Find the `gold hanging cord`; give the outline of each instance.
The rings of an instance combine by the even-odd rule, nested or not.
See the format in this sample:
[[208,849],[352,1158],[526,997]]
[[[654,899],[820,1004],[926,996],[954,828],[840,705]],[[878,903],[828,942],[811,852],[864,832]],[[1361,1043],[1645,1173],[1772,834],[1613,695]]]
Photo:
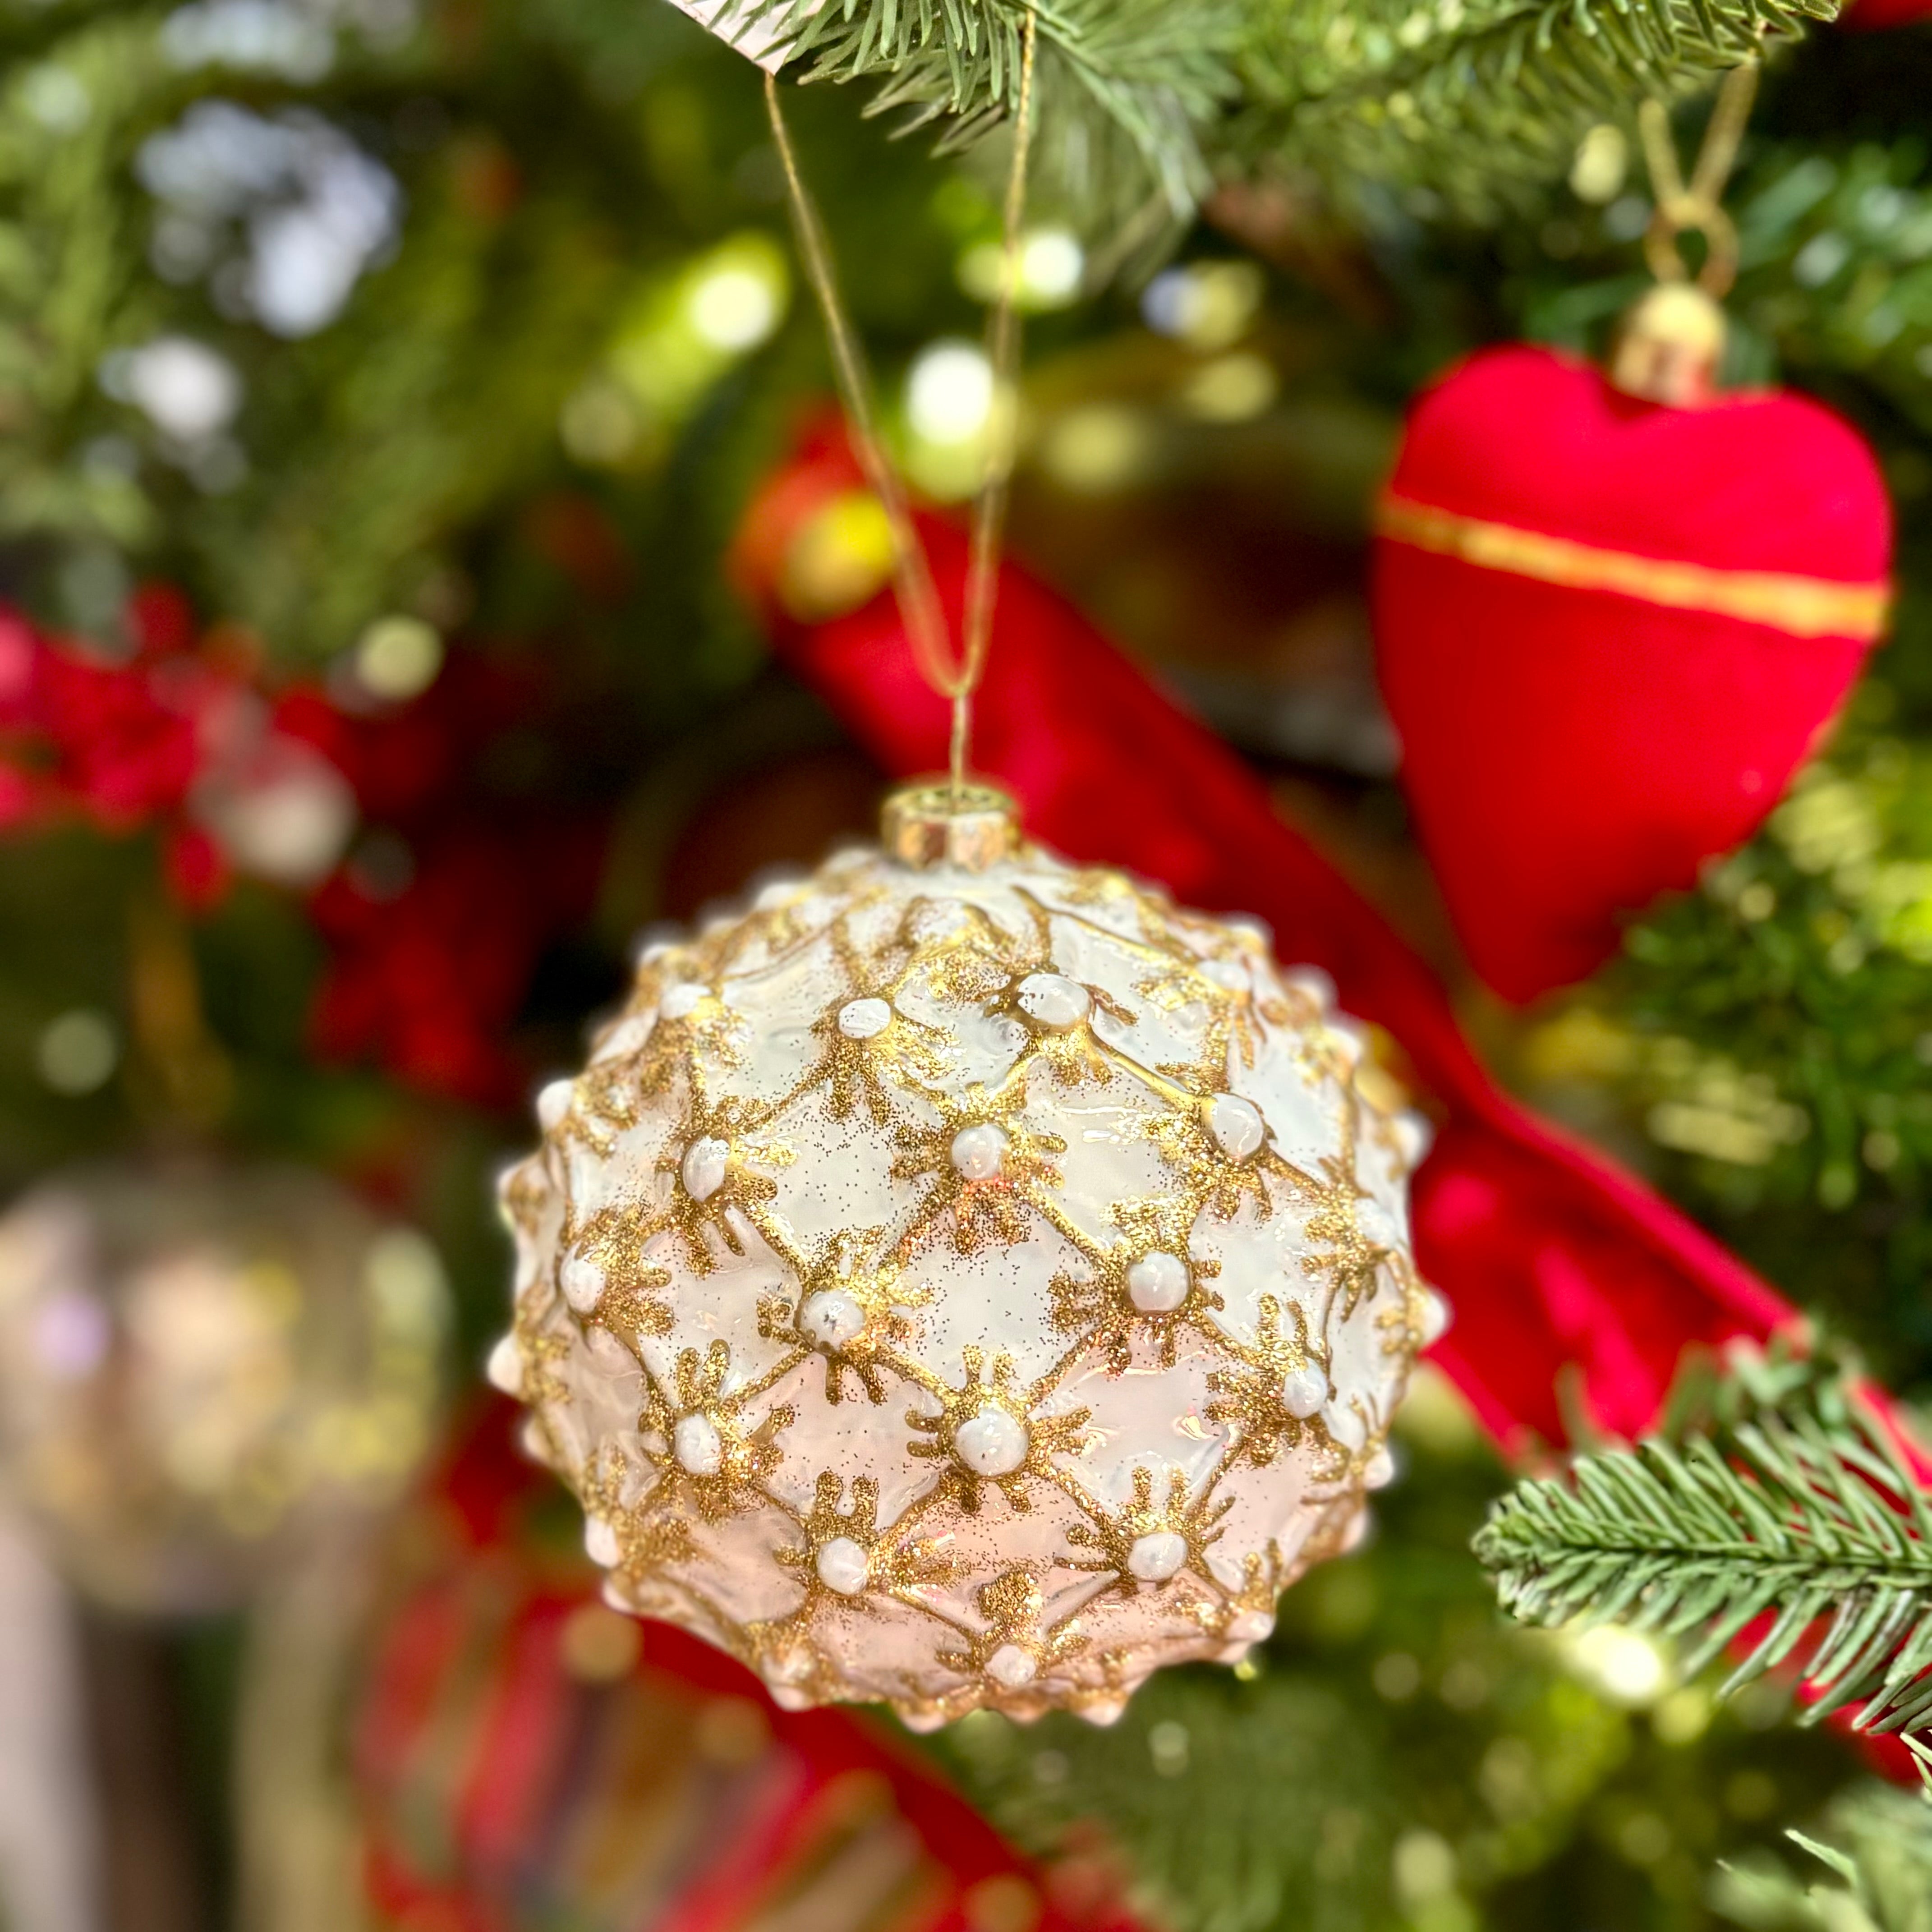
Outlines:
[[999,560],[1016,442],[1016,381],[1020,334],[1017,312],[1022,238],[1030,142],[1037,16],[1029,6],[1021,26],[1021,56],[1012,157],[1004,202],[1000,279],[986,332],[993,392],[985,469],[974,512],[960,648],[955,652],[904,484],[878,434],[863,352],[844,306],[821,220],[797,164],[775,75],[766,75],[765,95],[774,141],[782,165],[798,243],[830,340],[836,382],[861,470],[884,511],[892,539],[893,587],[916,664],[925,679],[952,706],[950,773],[956,796],[963,784],[970,745],[972,698],[983,674],[997,594]]
[[1720,198],[1741,142],[1758,82],[1760,68],[1755,58],[1729,73],[1719,92],[1689,184],[1682,178],[1665,107],[1653,98],[1640,108],[1640,130],[1655,200],[1655,211],[1643,238],[1646,261],[1660,283],[1684,282],[1690,276],[1676,244],[1679,235],[1693,229],[1705,235],[1706,258],[1696,278],[1698,286],[1714,300],[1721,298],[1734,280],[1738,261],[1736,226],[1722,208]]

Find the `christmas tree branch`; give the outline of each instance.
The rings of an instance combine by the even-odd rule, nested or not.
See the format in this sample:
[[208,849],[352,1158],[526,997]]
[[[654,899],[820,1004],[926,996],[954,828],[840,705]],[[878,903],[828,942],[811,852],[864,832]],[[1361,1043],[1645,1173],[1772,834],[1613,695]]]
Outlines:
[[1792,1844],[1828,1868],[1840,1882],[1830,1885],[1793,1871],[1779,1859],[1764,1853],[1721,1866],[1710,1891],[1711,1904],[1723,1917],[1759,1932],[1922,1932],[1932,1889],[1932,1804],[1894,1787],[1874,1783],[1857,1786],[1834,1802],[1822,1828],[1830,1837],[1822,1839],[1795,1829],[1785,1834]]
[[1418,10],[1402,0],[1372,0],[1364,8],[1308,10],[1285,0],[1261,0],[1263,14],[1242,71],[1248,101],[1240,144],[1254,158],[1321,176],[1351,199],[1363,183],[1427,189],[1437,205],[1486,214],[1562,170],[1593,122],[1627,119],[1632,103],[1646,96],[1670,100],[1704,89],[1722,72],[1758,56],[1766,45],[1837,12],[1832,0],[1483,0]]
[[[1690,1641],[1683,1667],[1692,1674],[1763,1622],[1720,1693],[1725,1695],[1796,1658],[1811,1696],[1804,1723],[1862,1700],[1858,1726],[1884,1732],[1924,1729],[1932,1722],[1932,1504],[1910,1477],[1882,1428],[1854,1402],[1835,1418],[1822,1401],[1742,1419],[1719,1440],[1696,1435],[1680,1448],[1664,1441],[1577,1459],[1567,1480],[1527,1480],[1497,1503],[1474,1544],[1505,1609],[1526,1622],[1613,1622]],[[1807,1656],[1800,1648],[1826,1618],[1825,1630]]]
[[[1234,61],[1244,22],[1234,0],[1180,7],[1171,0],[1063,0],[1038,8],[1040,164],[1047,191],[1082,209],[1120,213],[1144,198],[1149,179],[1178,215],[1186,213],[1208,183],[1196,129],[1214,119],[1234,90]],[[745,17],[785,42],[793,66],[806,80],[882,79],[874,112],[909,107],[914,128],[951,116],[941,146],[966,146],[1002,122],[1017,104],[1024,4],[994,0],[754,0]]]
[[[1366,188],[1422,189],[1464,212],[1486,213],[1561,172],[1592,122],[1627,116],[1635,99],[1682,98],[1837,9],[1835,0],[1462,0],[1427,9],[1402,0],[1309,5],[1299,0],[1218,0],[1183,8],[1174,0],[1065,0],[1040,10],[1042,128],[1058,145],[1042,162],[1078,207],[1118,213],[1148,178],[1178,214],[1210,184],[1265,165],[1315,176],[1349,202]],[[995,0],[750,0],[744,17],[786,42],[796,70],[809,80],[882,80],[875,108],[911,107],[914,126],[947,116],[946,145],[970,143],[1010,113],[1016,94],[1022,4]]]

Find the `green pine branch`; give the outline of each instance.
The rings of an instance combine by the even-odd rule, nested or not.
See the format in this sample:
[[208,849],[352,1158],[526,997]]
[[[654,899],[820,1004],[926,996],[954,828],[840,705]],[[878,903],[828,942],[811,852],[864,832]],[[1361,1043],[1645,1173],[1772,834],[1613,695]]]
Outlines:
[[[1487,216],[1562,173],[1587,127],[1606,118],[1628,122],[1642,98],[1681,99],[1706,88],[1723,72],[1837,14],[1834,0],[1054,0],[1040,10],[1041,182],[1047,196],[1096,222],[1120,215],[1151,188],[1178,216],[1214,182],[1264,168],[1312,176],[1359,212],[1384,191],[1427,196],[1427,208]],[[787,44],[793,70],[808,80],[878,80],[874,110],[909,107],[914,127],[947,116],[944,144],[967,145],[1003,122],[1016,101],[1023,3],[1006,0],[748,0],[742,17]]]
[[1239,144],[1254,160],[1317,176],[1347,201],[1360,201],[1364,188],[1425,190],[1428,209],[1487,216],[1562,174],[1589,125],[1606,119],[1628,124],[1642,98],[1681,99],[1707,88],[1722,73],[1838,12],[1835,0],[1369,0],[1361,6],[1309,9],[1296,0],[1259,0],[1260,16],[1242,68],[1246,106]]
[[1812,1405],[1738,1421],[1720,1448],[1707,1436],[1577,1458],[1567,1480],[1528,1480],[1496,1503],[1473,1545],[1505,1609],[1525,1622],[1616,1622],[1689,1642],[1683,1668],[1693,1675],[1765,1618],[1769,1622],[1720,1689],[1725,1695],[1791,1660],[1815,1628],[1828,1618],[1822,1637],[1798,1667],[1815,1696],[1802,1722],[1862,1702],[1856,1724],[1881,1732],[1932,1727],[1932,1502],[1911,1478],[1880,1426],[1854,1403],[1838,1422]]
[[[1120,216],[1154,190],[1178,216],[1186,214],[1210,182],[1198,136],[1234,94],[1234,60],[1245,23],[1234,0],[1049,0],[1038,8],[1038,178],[1045,196],[1084,214]],[[1025,5],[1004,0],[752,0],[744,18],[783,38],[791,68],[808,81],[880,80],[872,111],[908,109],[914,128],[950,116],[941,146],[965,146],[1002,123],[1017,105]]]
[[1765,1852],[1721,1866],[1711,1889],[1710,1902],[1720,1915],[1755,1932],[1928,1932],[1932,1927],[1932,1804],[1896,1787],[1870,1782],[1855,1786],[1833,1804],[1822,1828],[1830,1835],[1822,1839],[1794,1828],[1785,1834],[1798,1847],[1827,1868],[1838,1882],[1823,1882]]

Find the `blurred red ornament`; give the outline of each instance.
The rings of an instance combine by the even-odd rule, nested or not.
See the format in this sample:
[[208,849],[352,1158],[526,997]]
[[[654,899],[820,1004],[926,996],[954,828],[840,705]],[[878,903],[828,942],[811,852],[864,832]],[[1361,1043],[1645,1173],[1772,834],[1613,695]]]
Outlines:
[[589,912],[599,883],[608,808],[542,801],[492,784],[492,768],[511,762],[502,754],[558,724],[554,694],[530,664],[506,664],[475,652],[453,652],[430,689],[407,704],[357,716],[311,687],[289,692],[278,706],[278,730],[318,752],[347,776],[371,835],[312,896],[310,912],[331,953],[310,1017],[310,1042],[319,1055],[334,1060],[373,1059],[406,1084],[484,1106],[514,1104],[525,1096],[531,1072],[507,1039],[546,946]]
[[1702,861],[1748,838],[1837,715],[1882,622],[1892,540],[1891,512],[1876,463],[1858,434],[1820,405],[1788,392],[1736,392],[1681,409],[1625,394],[1594,365],[1542,349],[1517,345],[1480,353],[1444,376],[1415,406],[1378,518],[1374,595],[1380,680],[1403,747],[1403,781],[1454,922],[1475,971],[1500,994],[1518,1002],[1586,976],[1618,946],[1622,920],[1665,890],[1690,886]]
[[[163,878],[178,903],[207,911],[243,874],[302,894],[330,955],[310,1016],[310,1042],[325,1058],[376,1060],[405,1083],[487,1106],[515,1102],[530,1073],[506,1040],[546,946],[587,910],[596,890],[608,804],[547,808],[539,823],[525,793],[507,792],[491,776],[547,724],[569,734],[548,683],[535,668],[458,652],[428,690],[404,705],[337,700],[314,683],[273,690],[252,640],[231,627],[200,634],[188,602],[170,586],[147,585],[130,600],[124,628],[134,649],[122,658],[41,632],[0,606],[0,829],[26,830],[76,818],[112,835],[152,830],[160,839]],[[358,820],[374,829],[344,862]]]
[[[748,1672],[706,1645],[667,1626],[620,1616],[598,1601],[594,1571],[569,1541],[547,1545],[541,1513],[554,1495],[548,1479],[511,1447],[508,1406],[494,1402],[466,1437],[419,1530],[412,1585],[382,1626],[367,1678],[358,1728],[357,1770],[368,1839],[367,1891],[380,1923],[466,1932],[529,1932],[566,1924],[583,1932],[741,1932],[782,1926],[836,1932],[1136,1932],[1106,1888],[1031,1868],[958,1796],[884,1730],[843,1712],[780,1712]],[[424,1575],[422,1540],[436,1549]]]
[[338,871],[311,902],[311,914],[332,956],[310,1016],[310,1041],[326,1059],[374,1059],[405,1083],[485,1106],[513,1104],[524,1097],[530,1071],[506,1042],[544,946],[586,910],[596,892],[602,842],[596,827],[544,823],[522,828],[438,826],[386,862],[378,858]]
[[355,821],[355,798],[335,766],[279,729],[256,684],[254,664],[216,637],[199,646],[191,612],[181,594],[165,585],[146,585],[130,598],[124,626],[134,648],[123,657],[38,632],[16,613],[0,610],[0,826],[25,826],[76,817],[111,834],[158,827],[164,839],[166,878],[182,902],[198,909],[218,898],[236,870],[300,888],[312,885],[334,865]]

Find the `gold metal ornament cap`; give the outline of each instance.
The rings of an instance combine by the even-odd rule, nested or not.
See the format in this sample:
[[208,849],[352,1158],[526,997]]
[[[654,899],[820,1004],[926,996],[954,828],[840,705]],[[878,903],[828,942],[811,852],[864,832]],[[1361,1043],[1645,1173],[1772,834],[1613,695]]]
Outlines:
[[889,794],[881,810],[881,842],[890,855],[915,868],[950,866],[973,872],[986,872],[1012,856],[1022,845],[1017,804],[1011,795],[983,782],[970,781],[956,786],[944,776],[915,781]]
[[1666,281],[1649,290],[1624,314],[1611,357],[1608,378],[1616,388],[1646,400],[1678,408],[1700,408],[1712,400],[1725,341],[1726,322],[1720,307],[1708,293],[1688,281]]

